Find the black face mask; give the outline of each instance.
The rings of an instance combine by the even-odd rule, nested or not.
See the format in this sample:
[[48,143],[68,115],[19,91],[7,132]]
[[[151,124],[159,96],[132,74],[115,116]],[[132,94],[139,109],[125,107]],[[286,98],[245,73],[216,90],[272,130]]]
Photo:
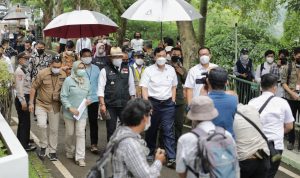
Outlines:
[[281,61],[281,65],[286,65],[287,63],[287,59],[286,58],[282,58]]
[[171,59],[172,62],[175,63],[180,62],[180,60],[181,58],[177,56],[172,56]]
[[44,49],[37,49],[38,54],[41,55],[44,53]]

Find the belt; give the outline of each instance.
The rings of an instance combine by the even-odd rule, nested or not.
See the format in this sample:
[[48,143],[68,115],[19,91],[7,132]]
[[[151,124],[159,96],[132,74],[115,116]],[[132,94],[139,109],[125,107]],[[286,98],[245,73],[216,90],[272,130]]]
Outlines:
[[152,97],[149,97],[149,100],[155,102],[162,104],[165,103],[169,102],[173,99],[171,98],[170,98],[166,100],[159,100]]

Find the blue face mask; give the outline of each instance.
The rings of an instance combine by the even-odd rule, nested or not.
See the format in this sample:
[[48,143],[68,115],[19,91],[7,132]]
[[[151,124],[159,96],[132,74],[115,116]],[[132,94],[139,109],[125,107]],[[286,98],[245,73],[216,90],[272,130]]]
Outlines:
[[80,78],[81,77],[85,76],[86,72],[85,69],[79,69],[77,70],[77,74]]

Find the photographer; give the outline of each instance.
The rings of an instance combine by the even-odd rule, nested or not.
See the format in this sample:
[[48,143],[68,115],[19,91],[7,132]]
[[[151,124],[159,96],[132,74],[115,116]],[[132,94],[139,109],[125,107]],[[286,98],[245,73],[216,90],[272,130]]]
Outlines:
[[175,140],[177,143],[178,138],[181,136],[182,132],[184,118],[185,104],[183,88],[183,83],[184,85],[187,75],[187,71],[182,65],[183,60],[182,55],[182,50],[179,48],[176,47],[171,50],[171,64],[174,68],[176,72],[178,83],[176,90],[176,95],[175,118]]

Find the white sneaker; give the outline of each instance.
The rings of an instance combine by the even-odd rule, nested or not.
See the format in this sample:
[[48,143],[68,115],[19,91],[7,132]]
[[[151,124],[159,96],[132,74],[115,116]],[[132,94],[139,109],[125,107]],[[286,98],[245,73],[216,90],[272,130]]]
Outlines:
[[85,167],[86,165],[85,161],[83,160],[85,159],[81,159],[77,161],[77,164],[81,167]]

